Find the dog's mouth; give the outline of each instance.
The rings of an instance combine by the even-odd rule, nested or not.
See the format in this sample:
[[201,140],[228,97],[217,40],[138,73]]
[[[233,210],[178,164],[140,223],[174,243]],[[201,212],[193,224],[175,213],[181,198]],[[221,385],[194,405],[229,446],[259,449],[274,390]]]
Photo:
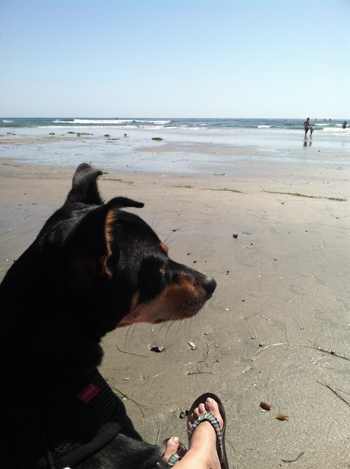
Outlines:
[[189,300],[183,303],[177,312],[177,313],[174,314],[175,318],[174,319],[182,320],[183,319],[190,318],[196,315],[202,308],[205,304],[212,296],[211,294],[205,297],[202,301],[197,301]]
[[139,323],[158,324],[169,321],[174,321],[188,319],[196,315],[201,310],[205,303],[206,302],[199,303],[185,302],[181,307],[174,311],[159,309],[151,303],[147,303],[139,306],[133,311],[127,315],[118,323],[117,328]]
[[211,298],[216,287],[216,283],[213,278],[209,289],[204,288],[201,284],[184,282],[166,287],[161,294],[151,301],[137,305],[131,312],[120,321],[117,327],[122,327],[137,323],[142,323],[157,324],[168,321],[173,321],[187,319],[196,315],[202,308],[207,301]]

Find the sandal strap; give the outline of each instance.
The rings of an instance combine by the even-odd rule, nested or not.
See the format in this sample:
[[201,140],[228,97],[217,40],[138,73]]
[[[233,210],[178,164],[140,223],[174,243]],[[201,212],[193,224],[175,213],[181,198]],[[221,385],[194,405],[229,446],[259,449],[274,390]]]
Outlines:
[[224,463],[224,457],[223,438],[223,434],[219,423],[215,416],[211,413],[206,411],[202,414],[199,417],[196,421],[192,426],[190,430],[188,430],[188,436],[189,440],[190,440],[193,434],[193,433],[199,424],[205,421],[208,421],[213,427],[216,433],[218,448],[220,452],[220,461]]
[[177,462],[182,459],[178,454],[179,453],[173,453],[175,454],[171,455],[168,461],[165,469],[171,469],[176,463]]

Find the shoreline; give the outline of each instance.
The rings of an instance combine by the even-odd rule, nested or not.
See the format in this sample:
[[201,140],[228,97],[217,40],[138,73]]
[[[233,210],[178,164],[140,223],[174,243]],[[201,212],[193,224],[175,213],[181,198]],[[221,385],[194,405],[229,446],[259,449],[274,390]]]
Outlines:
[[259,177],[270,178],[273,173],[277,179],[289,173],[291,178],[295,173],[299,179],[301,167],[307,172],[321,173],[335,168],[348,170],[350,166],[348,151],[350,144],[350,137],[315,137],[304,139],[303,135],[262,135],[257,132],[244,133],[223,131],[181,132],[165,130],[132,130],[127,134],[122,134],[115,129],[103,135],[104,128],[93,134],[86,128],[82,128],[80,133],[75,131],[66,132],[61,135],[49,135],[48,129],[25,129],[25,133],[16,132],[0,139],[0,161],[11,160],[20,164],[75,167],[82,161],[90,162],[108,171],[133,172],[153,174],[192,175],[224,175],[228,177]]
[[[348,323],[350,274],[347,254],[349,246],[349,167],[343,166],[251,163],[245,159],[233,176],[229,170],[224,177],[217,171],[194,174],[127,171],[105,168],[99,184],[101,193],[106,201],[115,196],[125,196],[145,203],[145,207],[134,211],[151,225],[169,248],[171,258],[214,276],[218,284],[215,295],[197,316],[185,322],[155,326],[144,324],[114,331],[104,339],[105,359],[100,370],[111,386],[127,397],[125,404],[136,428],[147,441],[159,444],[166,438],[176,434],[186,444],[185,421],[178,416],[202,393],[208,390],[217,393],[224,403],[227,416],[226,446],[232,467],[276,468],[304,453],[293,465],[297,468],[344,467],[350,462],[348,407],[332,390],[347,401],[350,390],[348,381],[350,348],[350,328]],[[13,159],[0,158],[0,279],[11,264],[29,245],[49,216],[62,205],[71,185],[74,167],[24,164]],[[262,412],[259,404],[262,400],[272,406],[270,412]],[[289,421],[280,422],[275,418],[278,413],[289,414]],[[165,347],[159,355],[149,351],[153,345]],[[193,342],[197,348],[192,351],[187,342]],[[81,148],[81,161],[88,154]]]

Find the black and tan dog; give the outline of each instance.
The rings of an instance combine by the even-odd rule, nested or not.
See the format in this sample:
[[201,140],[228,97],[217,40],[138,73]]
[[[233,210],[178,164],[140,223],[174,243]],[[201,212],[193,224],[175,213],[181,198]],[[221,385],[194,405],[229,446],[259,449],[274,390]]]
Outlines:
[[136,215],[120,209],[128,207],[143,207],[142,203],[121,197],[115,198],[105,204],[98,193],[97,179],[103,172],[86,164],[81,164],[74,174],[72,187],[63,206],[50,217],[34,242],[15,263],[8,272],[0,287],[0,467],[6,469],[52,468],[59,469],[66,467],[85,469],[139,469],[154,468],[160,458],[159,449],[142,441],[125,412],[124,406],[96,370],[102,359],[101,338],[115,328],[140,322],[157,323],[193,317],[211,296],[217,286],[214,279],[173,261],[168,256],[167,249],[148,225]]

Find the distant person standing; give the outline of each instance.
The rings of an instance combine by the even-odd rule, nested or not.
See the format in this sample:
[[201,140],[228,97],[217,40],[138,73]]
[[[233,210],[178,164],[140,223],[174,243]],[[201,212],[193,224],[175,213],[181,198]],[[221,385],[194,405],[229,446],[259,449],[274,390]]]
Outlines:
[[308,119],[304,122],[303,126],[304,125],[305,132],[305,136],[306,138],[310,125],[309,118],[306,118]]
[[344,121],[343,125],[342,123],[342,128],[345,129],[346,129],[347,125],[347,121]]
[[311,125],[310,128],[310,137],[312,137],[313,129]]

